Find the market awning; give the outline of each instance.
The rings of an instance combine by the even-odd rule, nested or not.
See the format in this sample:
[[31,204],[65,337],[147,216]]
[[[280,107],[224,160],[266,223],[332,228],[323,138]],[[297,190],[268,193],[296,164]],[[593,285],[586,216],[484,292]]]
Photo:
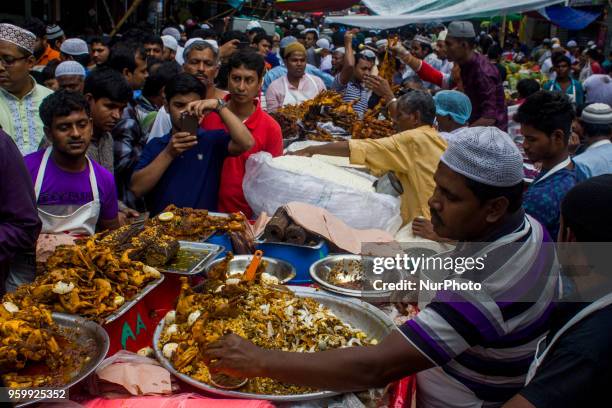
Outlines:
[[539,11],[540,14],[557,26],[570,30],[582,30],[598,18],[601,13],[596,11],[587,11],[575,9],[571,7],[555,6],[551,6]]
[[277,9],[294,11],[305,12],[320,12],[344,10],[360,2],[357,0],[276,0],[275,5]]
[[[516,13],[539,9],[561,3],[559,0],[514,0],[510,2],[506,0],[479,0],[447,1],[443,0],[440,4],[430,0],[418,0],[407,4],[403,3],[403,10],[413,10],[417,4],[422,8],[426,7],[425,3],[431,3],[426,11],[401,11],[397,1],[393,8],[398,12],[391,15],[359,16],[345,16],[337,17],[331,16],[325,19],[329,23],[337,23],[371,29],[386,29],[400,27],[408,24],[419,23],[441,22],[453,20],[496,16],[505,14]],[[373,0],[364,1],[369,8]],[[438,8],[441,3],[447,4],[444,8]],[[389,5],[392,1],[382,1]]]

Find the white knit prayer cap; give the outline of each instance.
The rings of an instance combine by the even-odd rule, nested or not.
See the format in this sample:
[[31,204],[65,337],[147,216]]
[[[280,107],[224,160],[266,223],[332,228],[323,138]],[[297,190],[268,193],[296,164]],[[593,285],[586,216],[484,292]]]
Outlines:
[[57,66],[55,72],[55,77],[75,75],[73,76],[80,76],[85,77],[86,73],[84,67],[79,63],[75,61],[64,61]]
[[516,185],[522,181],[524,176],[523,169],[523,159],[519,150],[508,134],[495,127],[472,127],[461,130],[449,143],[448,147],[441,157],[441,161],[454,171],[470,179],[486,185],[498,187],[507,187]]
[[165,48],[172,49],[170,50],[177,51],[178,46],[178,42],[177,41],[173,36],[169,35],[162,35],[161,38]]
[[62,43],[60,47],[60,51],[65,54],[72,55],[79,55],[88,54],[89,50],[86,42],[79,38],[69,38]]

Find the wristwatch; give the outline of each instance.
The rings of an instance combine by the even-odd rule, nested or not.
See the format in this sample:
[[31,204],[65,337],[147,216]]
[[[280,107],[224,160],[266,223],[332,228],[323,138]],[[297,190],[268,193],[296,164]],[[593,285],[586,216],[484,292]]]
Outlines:
[[395,97],[393,98],[387,102],[387,103],[385,107],[386,108],[388,109],[391,104],[397,101],[397,98]]
[[215,110],[216,113],[219,113],[223,108],[227,106],[226,102],[222,99],[221,98],[217,98],[218,105],[216,109]]

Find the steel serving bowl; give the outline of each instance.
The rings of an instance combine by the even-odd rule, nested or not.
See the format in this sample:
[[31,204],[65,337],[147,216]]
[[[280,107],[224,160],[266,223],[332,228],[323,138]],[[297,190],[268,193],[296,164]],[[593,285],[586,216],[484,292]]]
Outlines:
[[[265,272],[279,279],[279,283],[284,284],[288,282],[296,276],[295,268],[288,262],[278,259],[266,257],[265,256],[261,259],[267,263],[265,270]],[[245,272],[253,257],[252,255],[235,255],[229,263],[228,277],[234,274],[241,274]],[[210,263],[206,269],[205,274],[207,274],[210,269],[224,260],[223,258],[220,258]]]
[[[84,365],[80,369],[67,384],[53,389],[63,390],[67,390],[87,377],[97,368],[107,355],[110,343],[108,333],[98,324],[80,316],[55,312],[51,314],[54,321],[60,328],[68,329],[71,336],[71,340],[80,344],[94,343],[96,347],[88,348],[90,360]],[[38,399],[16,404],[17,408],[39,403],[45,399]]]
[[[355,328],[359,329],[366,333],[369,339],[375,339],[380,341],[396,327],[389,317],[379,309],[365,302],[355,299],[339,297],[311,287],[293,286],[286,286],[300,297],[309,297],[329,308],[339,319]],[[218,396],[248,399],[259,399],[277,402],[305,401],[331,397],[340,393],[329,391],[319,391],[310,393],[289,395],[276,395],[256,394],[220,389],[213,386],[196,380],[184,374],[180,373],[174,368],[169,360],[164,357],[159,342],[164,325],[164,319],[162,319],[156,328],[153,341],[156,356],[162,365],[179,379],[192,386]]]

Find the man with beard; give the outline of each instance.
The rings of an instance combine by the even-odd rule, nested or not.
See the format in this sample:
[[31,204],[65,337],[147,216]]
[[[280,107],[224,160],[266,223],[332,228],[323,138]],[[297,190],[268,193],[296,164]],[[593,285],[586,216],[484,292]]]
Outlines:
[[[228,93],[215,87],[215,79],[219,71],[219,49],[212,40],[204,40],[200,38],[193,38],[186,42],[183,53],[184,62],[183,67],[184,72],[194,75],[204,86],[207,92],[206,99],[223,99]],[[172,128],[170,117],[164,105],[159,111],[154,122],[149,135],[148,141],[158,137],[161,137],[168,133]]]
[[[495,126],[505,131],[508,121],[504,90],[497,68],[488,60],[487,56],[475,52],[476,36],[472,23],[465,21],[453,21],[449,26],[445,42],[448,58],[459,66],[461,82],[463,90],[470,99],[473,108],[469,126]],[[458,83],[451,75],[444,74],[432,67],[426,62],[410,54],[399,42],[394,48],[395,53],[425,81],[432,83],[444,89],[453,89]]]
[[266,92],[266,99],[268,112],[275,112],[278,108],[288,105],[294,105],[313,98],[322,91],[326,89],[321,79],[305,72],[306,66],[306,49],[298,41],[289,45],[284,49],[283,56],[287,70],[287,74],[273,81],[268,88]]
[[401,197],[401,216],[404,224],[411,223],[416,216],[425,216],[429,219],[429,207],[427,202],[435,188],[433,176],[441,156],[448,144],[433,127],[436,111],[433,98],[425,91],[412,91],[402,96],[396,103],[392,116],[395,127],[400,133],[385,138],[377,139],[352,140],[344,142],[336,142],[318,146],[312,146],[294,153],[298,155],[310,156],[317,154],[349,157],[352,164],[363,164],[376,173],[394,172],[402,184],[404,191]]
[[[236,52],[229,60],[229,69],[228,88],[230,93],[225,99],[229,110],[239,118],[250,131],[255,143],[251,149],[239,156],[227,157],[224,162],[221,178],[218,210],[224,212],[236,212],[241,211],[249,218],[253,216],[253,212],[245,199],[242,187],[246,161],[250,155],[263,151],[270,153],[274,157],[282,155],[283,149],[282,133],[279,125],[274,119],[261,109],[261,104],[258,99],[264,72],[264,61],[262,56],[254,51],[247,49]],[[207,130],[221,129],[228,131],[219,114],[209,113],[202,122],[202,129]]]
[[38,109],[44,98],[53,92],[49,89],[36,83],[30,72],[35,63],[34,51],[37,39],[33,33],[11,24],[0,24],[0,126],[15,142],[21,153],[25,155],[37,150],[40,143],[44,136],[43,125],[38,113]]
[[[480,290],[452,286],[432,292],[420,290],[420,314],[389,333],[377,346],[349,347],[309,353],[291,352],[261,348],[234,334],[225,335],[218,341],[207,345],[203,351],[210,373],[222,373],[237,377],[268,377],[286,383],[342,392],[355,391],[384,386],[408,375],[416,374],[417,382],[416,402],[418,407],[477,407],[501,405],[521,389],[538,340],[545,335],[559,280],[559,273],[554,250],[540,224],[525,214],[521,207],[523,184],[522,158],[518,149],[505,133],[494,127],[466,128],[462,136],[452,140],[441,158],[434,176],[435,189],[429,201],[435,231],[439,236],[460,241],[454,250],[439,255],[449,268],[430,271],[440,273],[439,279],[428,276],[427,271],[420,272],[420,281],[481,283]],[[467,258],[482,258],[482,267],[461,270],[449,265]]]
[[24,28],[36,35],[36,42],[33,53],[36,60],[34,66],[36,70],[41,70],[52,60],[60,59],[60,53],[51,47],[48,43],[46,26],[42,21],[37,18],[33,17],[25,21]]

